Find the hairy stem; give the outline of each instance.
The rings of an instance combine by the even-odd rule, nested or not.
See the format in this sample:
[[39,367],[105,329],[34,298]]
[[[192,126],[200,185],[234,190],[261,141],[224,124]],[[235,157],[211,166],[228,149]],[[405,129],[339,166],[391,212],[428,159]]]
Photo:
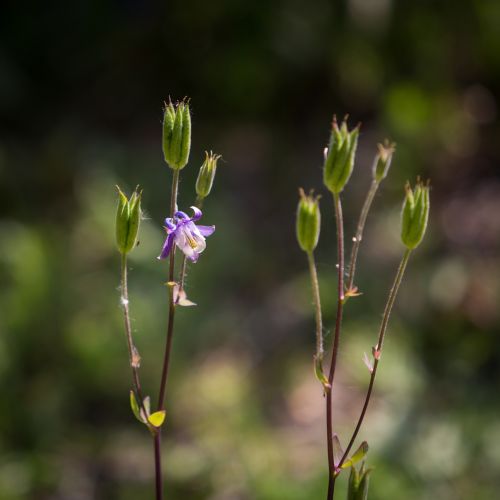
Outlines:
[[[138,370],[140,361],[139,355],[134,345],[132,335],[129,304],[128,289],[127,255],[122,253],[121,260],[121,301],[123,308],[125,329],[129,358],[129,362],[131,367],[135,396],[143,415],[147,420],[147,413],[144,404],[144,399],[140,382],[139,374]],[[162,492],[161,475],[158,474],[159,466],[155,452],[156,489],[156,496],[157,500],[162,500]],[[156,433],[154,437],[155,441],[155,449],[156,447]]]
[[323,358],[324,351],[323,344],[323,337],[322,314],[320,298],[320,292],[318,279],[315,261],[313,252],[307,253],[311,280],[311,284],[314,304],[315,311],[316,333],[316,358],[320,360]]
[[374,358],[374,363],[367,392],[361,413],[354,431],[347,447],[337,467],[338,471],[348,456],[364,420],[371,397],[378,367],[389,320],[394,303],[403,278],[406,267],[411,253],[411,249],[407,249],[404,254],[401,261],[385,307],[382,321],[379,332],[378,341],[375,349],[377,354]]
[[127,260],[126,254],[121,254],[121,299],[124,315],[124,322],[130,366],[131,366],[133,383],[134,390],[139,401],[139,405],[146,416],[146,414],[143,402],[143,397],[138,370],[138,362],[139,364],[138,354],[133,342],[131,325],[130,320],[130,315],[128,291]]
[[328,380],[331,387],[327,392],[326,403],[327,444],[329,471],[329,482],[327,500],[332,500],[334,495],[336,476],[333,474],[335,469],[333,446],[333,429],[332,406],[332,394],[339,347],[343,311],[344,297],[344,239],[342,209],[341,202],[339,194],[334,194],[334,199],[335,215],[337,235],[337,265],[338,275],[337,290],[338,294],[336,318],[331,362]]
[[[158,400],[158,411],[163,410],[164,408],[165,393],[168,376],[172,346],[175,308],[172,290],[170,287],[169,292],[169,311],[166,340],[161,379]],[[155,460],[156,492],[156,496],[157,500],[163,500],[163,486],[161,460],[161,428],[159,428],[155,434],[154,438]],[[172,218],[177,208],[177,202],[179,178],[179,170],[174,169],[173,174],[171,191],[170,214]],[[172,282],[174,277],[175,261],[175,244],[170,254],[168,282]]]
[[350,258],[349,271],[347,282],[347,290],[351,290],[353,287],[357,259],[359,248],[363,235],[364,228],[371,205],[380,183],[375,180],[373,180],[364,202],[358,222],[356,233],[354,239]]

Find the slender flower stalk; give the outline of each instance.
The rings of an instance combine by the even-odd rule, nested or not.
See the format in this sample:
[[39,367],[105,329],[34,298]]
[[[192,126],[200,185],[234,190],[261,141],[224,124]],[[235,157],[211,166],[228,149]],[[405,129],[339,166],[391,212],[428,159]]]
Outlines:
[[124,314],[124,324],[130,365],[132,370],[133,386],[141,408],[145,415],[147,414],[143,402],[144,400],[139,375],[140,357],[133,341],[131,328],[128,289],[127,262],[127,254],[123,253],[121,256],[121,302]]
[[384,340],[393,306],[395,302],[409,259],[412,250],[407,248],[404,253],[401,261],[385,307],[383,317],[380,328],[377,344],[374,348],[374,358],[373,367],[367,392],[361,413],[348,445],[340,461],[336,467],[336,471],[340,470],[350,451],[358,434],[364,420],[371,397],[378,367],[382,352]]
[[374,159],[372,170],[372,181],[364,202],[357,225],[356,233],[353,239],[353,244],[350,258],[349,271],[346,288],[348,296],[352,296],[357,295],[357,290],[354,286],[354,279],[359,248],[362,238],[367,217],[373,201],[381,182],[387,175],[392,162],[392,158],[395,151],[395,144],[387,140],[382,144],[378,144],[378,151]]
[[363,205],[358,222],[356,233],[353,239],[353,244],[350,258],[349,273],[347,280],[346,290],[349,292],[357,292],[353,288],[356,265],[360,244],[363,237],[364,229],[368,214],[380,183],[373,179]]
[[343,312],[344,298],[344,239],[342,207],[339,193],[333,193],[337,236],[337,290],[338,296],[332,356],[328,380],[330,385],[330,389],[327,393],[326,402],[327,445],[329,472],[329,481],[327,499],[332,500],[334,495],[336,477],[334,473],[335,468],[333,446],[333,428],[332,405],[332,397],[333,385],[336,368],[340,339]]
[[[169,292],[169,311],[166,340],[162,371],[157,408],[159,412],[164,409],[165,390],[169,371],[170,359],[172,347],[175,306],[173,298],[173,293]],[[156,500],[163,500],[163,481],[161,461],[161,429],[159,429],[154,438],[155,473],[156,495]],[[170,214],[173,216],[177,208],[177,202],[179,178],[179,169],[173,169],[172,185],[171,191]],[[173,280],[175,265],[175,245],[171,251],[170,256],[168,282],[172,282]]]

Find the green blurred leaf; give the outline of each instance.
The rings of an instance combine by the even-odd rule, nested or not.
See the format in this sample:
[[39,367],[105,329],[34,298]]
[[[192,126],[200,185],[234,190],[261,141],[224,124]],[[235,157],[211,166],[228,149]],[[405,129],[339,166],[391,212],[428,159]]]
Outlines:
[[135,396],[134,392],[130,389],[130,405],[136,419],[140,421],[141,423],[145,423],[145,420],[142,418],[140,409]]
[[364,458],[369,449],[368,443],[365,441],[363,441],[355,453],[347,460],[344,463],[340,468],[345,469],[352,466]]
[[165,410],[161,410],[154,413],[149,416],[148,419],[149,423],[151,423],[154,427],[159,428],[163,423],[164,422],[166,413]]

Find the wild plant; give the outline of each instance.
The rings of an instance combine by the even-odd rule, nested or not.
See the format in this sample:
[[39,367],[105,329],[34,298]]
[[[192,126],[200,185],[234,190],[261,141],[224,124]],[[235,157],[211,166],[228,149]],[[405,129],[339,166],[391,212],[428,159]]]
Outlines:
[[[426,230],[429,212],[429,186],[418,179],[414,189],[407,182],[401,216],[401,239],[404,249],[392,286],[389,292],[376,342],[371,351],[371,357],[365,354],[364,361],[370,376],[363,405],[351,436],[344,451],[338,436],[335,432],[332,412],[333,406],[334,384],[342,330],[342,321],[346,303],[361,294],[355,283],[356,264],[366,222],[372,203],[381,183],[388,174],[396,146],[386,141],[383,145],[379,143],[372,170],[372,181],[361,210],[352,244],[349,265],[345,267],[345,245],[341,195],[353,172],[359,134],[359,125],[349,131],[346,119],[339,126],[334,116],[328,147],[324,151],[323,180],[325,186],[332,196],[336,229],[337,255],[337,300],[329,373],[324,372],[323,363],[325,354],[323,332],[323,315],[318,277],[314,254],[320,237],[321,219],[319,203],[319,196],[299,190],[300,197],[297,210],[296,229],[299,246],[307,254],[315,315],[316,331],[316,351],[314,357],[314,372],[322,387],[326,404],[326,431],[328,470],[328,483],[327,500],[334,498],[336,480],[343,471],[351,469],[348,485],[348,500],[367,500],[370,469],[365,469],[363,460],[368,450],[368,443],[364,440],[352,455],[351,452],[366,415],[373,391],[377,372],[379,366],[390,317],[411,253],[421,242]],[[360,470],[354,468],[358,462],[362,462]]]
[[[153,412],[150,397],[144,395],[140,380],[141,357],[134,341],[131,325],[128,287],[127,256],[138,245],[141,216],[141,202],[142,192],[137,188],[129,198],[118,188],[118,205],[116,217],[116,240],[118,249],[121,255],[121,296],[120,300],[123,311],[129,362],[132,374],[132,387],[130,391],[130,404],[136,419],[148,428],[154,443],[155,484],[156,500],[163,499],[162,453],[161,444],[162,427],[165,422],[165,400],[172,350],[175,313],[177,308],[196,305],[188,299],[185,289],[185,280],[188,263],[196,263],[206,247],[206,238],[215,231],[215,226],[208,226],[197,224],[203,215],[201,210],[204,200],[211,192],[220,156],[212,153],[207,153],[198,175],[195,187],[196,199],[191,209],[192,215],[180,210],[177,204],[180,173],[188,163],[191,146],[191,118],[189,102],[185,101],[165,104],[162,139],[164,158],[170,169],[172,179],[171,183],[170,208],[163,225],[166,234],[165,241],[157,259],[167,261],[168,318],[164,352],[157,403]],[[180,260],[176,265],[176,249],[181,251]]]

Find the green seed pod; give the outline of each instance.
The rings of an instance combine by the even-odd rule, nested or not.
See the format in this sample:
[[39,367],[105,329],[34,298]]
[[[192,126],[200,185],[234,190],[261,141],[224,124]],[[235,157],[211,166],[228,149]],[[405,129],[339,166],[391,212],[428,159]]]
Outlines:
[[116,238],[118,250],[123,254],[127,254],[136,246],[140,223],[141,215],[141,197],[142,193],[137,191],[137,187],[129,200],[117,185],[119,198],[116,216]]
[[196,183],[196,192],[199,198],[203,199],[208,196],[212,188],[214,179],[216,173],[217,163],[221,156],[216,154],[212,153],[205,152],[206,155],[205,160],[200,168]]
[[334,117],[330,139],[328,148],[325,154],[324,171],[324,183],[331,192],[337,194],[343,190],[351,175],[353,169],[359,133],[359,125],[349,132],[345,119],[339,129],[335,117]]
[[189,106],[188,102],[183,101],[174,105],[171,101],[166,105],[164,113],[163,130],[163,149],[165,160],[171,169],[181,169],[188,163],[191,143],[191,119]]
[[299,189],[300,199],[298,205],[297,211],[296,230],[298,242],[301,249],[308,253],[313,252],[317,245],[320,233],[320,221],[319,196],[313,198],[312,191],[309,195],[305,195],[303,189]]
[[405,189],[406,193],[403,205],[401,218],[402,222],[401,238],[404,245],[409,249],[414,249],[420,244],[426,231],[429,213],[430,204],[429,197],[429,184],[425,185],[418,179],[417,183],[413,192],[409,183],[406,184]]
[[378,152],[375,158],[373,166],[373,178],[376,182],[380,182],[387,176],[392,160],[393,155],[395,151],[395,143],[390,143],[386,140],[384,144],[378,144]]

